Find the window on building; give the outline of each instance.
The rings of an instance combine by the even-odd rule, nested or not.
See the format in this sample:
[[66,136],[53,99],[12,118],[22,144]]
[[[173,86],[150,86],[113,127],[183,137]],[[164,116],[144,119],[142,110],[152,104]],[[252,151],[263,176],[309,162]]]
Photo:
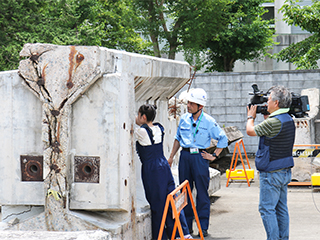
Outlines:
[[269,12],[266,12],[266,13],[262,15],[262,18],[265,20],[273,20],[273,22],[275,17],[274,10],[274,6],[265,6],[267,7],[263,7]]
[[274,29],[275,29],[275,10],[274,3],[265,3],[261,5],[265,8],[266,11],[267,12],[262,15],[262,19],[266,20],[270,20],[270,23],[269,28]]

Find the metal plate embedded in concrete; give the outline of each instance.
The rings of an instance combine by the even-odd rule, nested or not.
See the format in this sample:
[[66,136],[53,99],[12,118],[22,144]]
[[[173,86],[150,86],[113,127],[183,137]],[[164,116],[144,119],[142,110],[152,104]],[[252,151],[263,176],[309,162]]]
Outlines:
[[22,155],[20,156],[21,170],[21,180],[24,181],[43,181],[43,156],[34,156],[26,155]]
[[84,156],[75,156],[74,159],[74,181],[76,182],[95,183],[99,183],[100,162],[100,157]]

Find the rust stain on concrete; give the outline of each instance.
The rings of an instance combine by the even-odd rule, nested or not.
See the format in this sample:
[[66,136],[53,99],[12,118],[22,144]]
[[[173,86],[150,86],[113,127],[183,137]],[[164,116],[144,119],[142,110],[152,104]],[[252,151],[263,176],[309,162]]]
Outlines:
[[70,89],[73,87],[72,76],[74,64],[74,57],[76,53],[76,51],[75,46],[70,46],[69,63],[69,78],[67,82],[67,88]]
[[75,46],[70,46],[69,63],[69,78],[67,82],[67,88],[70,89],[74,86],[74,85],[72,81],[72,77],[73,71],[75,71],[77,69],[84,59],[84,55],[80,53],[77,53]]
[[78,67],[84,59],[84,56],[80,53],[78,53],[76,57],[76,68],[75,69],[79,68]]

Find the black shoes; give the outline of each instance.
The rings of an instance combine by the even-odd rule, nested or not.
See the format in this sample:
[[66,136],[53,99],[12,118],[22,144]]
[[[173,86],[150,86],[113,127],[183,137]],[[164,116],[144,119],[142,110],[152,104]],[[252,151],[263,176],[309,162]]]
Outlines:
[[[208,231],[206,230],[202,230],[203,236],[206,237],[208,236]],[[198,235],[200,238],[200,233]]]
[[[206,237],[208,236],[208,231],[206,230],[202,230],[203,236]],[[193,234],[193,230],[191,229],[189,229],[189,234]],[[198,237],[200,237],[200,233],[199,231]]]

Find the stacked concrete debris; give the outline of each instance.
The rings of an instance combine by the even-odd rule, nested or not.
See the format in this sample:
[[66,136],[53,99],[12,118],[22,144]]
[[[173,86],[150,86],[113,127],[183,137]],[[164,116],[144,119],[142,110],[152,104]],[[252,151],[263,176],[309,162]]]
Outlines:
[[[234,142],[239,140],[244,137],[240,130],[235,126],[232,126],[228,127],[224,127],[223,129],[225,132],[228,138],[228,145],[229,145]],[[211,142],[211,144],[209,148],[207,148],[207,150],[209,153],[213,153],[216,148],[217,142],[216,140],[212,139]],[[226,147],[220,155],[219,157],[222,157],[229,153],[228,147]]]

